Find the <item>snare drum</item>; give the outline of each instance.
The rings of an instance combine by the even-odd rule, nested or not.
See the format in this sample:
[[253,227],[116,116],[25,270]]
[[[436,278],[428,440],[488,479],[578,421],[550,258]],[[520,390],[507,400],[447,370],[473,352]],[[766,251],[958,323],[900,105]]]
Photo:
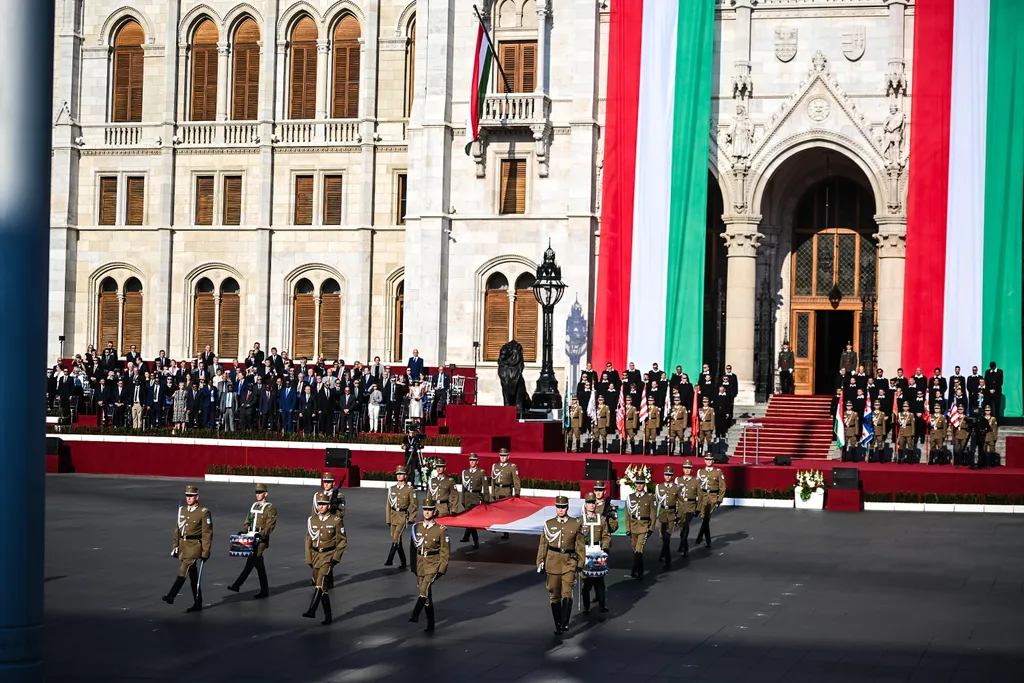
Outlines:
[[242,534],[240,535],[231,535],[229,539],[230,544],[229,551],[229,556],[240,557],[248,557],[254,554],[255,549],[259,542],[259,537],[255,535]]
[[585,564],[582,570],[583,575],[587,577],[596,578],[604,577],[608,571],[608,554],[600,549],[596,549],[587,551]]

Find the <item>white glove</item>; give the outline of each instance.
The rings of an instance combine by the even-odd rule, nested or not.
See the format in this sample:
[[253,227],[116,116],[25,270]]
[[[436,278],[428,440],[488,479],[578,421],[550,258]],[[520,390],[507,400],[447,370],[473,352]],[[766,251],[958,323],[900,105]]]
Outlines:
[[540,562],[542,563],[538,566],[537,573],[542,573],[544,569],[545,565],[545,563],[544,562]]

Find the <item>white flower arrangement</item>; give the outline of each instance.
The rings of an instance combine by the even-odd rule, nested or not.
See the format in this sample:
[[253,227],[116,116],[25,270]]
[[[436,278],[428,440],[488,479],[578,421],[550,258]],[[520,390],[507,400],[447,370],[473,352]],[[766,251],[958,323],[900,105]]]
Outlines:
[[808,501],[813,493],[823,493],[825,484],[823,472],[816,470],[805,470],[796,472],[796,483],[795,487],[799,492],[800,497],[802,501]]
[[425,491],[430,481],[430,480],[437,477],[436,464],[437,457],[427,456],[423,456],[421,459],[420,480]]
[[620,488],[625,487],[629,487],[630,489],[637,490],[636,478],[642,474],[645,481],[644,489],[647,490],[651,482],[651,473],[650,468],[646,465],[642,465],[630,464],[626,469],[623,477],[618,480]]

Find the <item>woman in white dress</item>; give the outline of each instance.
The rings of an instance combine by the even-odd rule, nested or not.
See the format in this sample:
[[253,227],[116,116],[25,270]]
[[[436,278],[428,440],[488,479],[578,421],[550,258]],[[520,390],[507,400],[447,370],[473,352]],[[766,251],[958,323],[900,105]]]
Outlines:
[[409,419],[422,420],[423,412],[423,399],[425,391],[423,384],[418,381],[414,381],[409,393],[409,410],[408,415]]

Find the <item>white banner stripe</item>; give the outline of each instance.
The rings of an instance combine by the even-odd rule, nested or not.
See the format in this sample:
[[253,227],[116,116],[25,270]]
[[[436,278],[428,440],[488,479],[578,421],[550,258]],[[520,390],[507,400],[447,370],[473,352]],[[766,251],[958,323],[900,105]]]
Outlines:
[[989,37],[989,0],[956,0],[954,7],[950,135],[949,180],[944,309],[943,366],[948,373],[957,364],[963,367],[982,366],[985,359],[981,358],[983,289],[986,140]]
[[[497,532],[528,533],[539,534],[546,521],[556,516],[556,509],[553,504],[540,509],[526,517],[504,524],[490,525],[487,530]],[[568,516],[577,517],[583,513],[583,501],[579,499],[569,499],[569,505]]]
[[669,221],[671,202],[671,179],[675,65],[678,4],[675,0],[649,0],[644,3],[643,17],[638,115],[637,151],[632,251],[628,359],[641,367],[648,367],[655,362],[664,364],[664,358]]

